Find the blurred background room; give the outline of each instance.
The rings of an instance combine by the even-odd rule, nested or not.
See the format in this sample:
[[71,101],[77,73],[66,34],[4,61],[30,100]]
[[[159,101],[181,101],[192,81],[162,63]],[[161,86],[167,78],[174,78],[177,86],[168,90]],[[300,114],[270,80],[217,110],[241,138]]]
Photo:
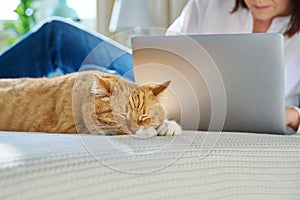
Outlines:
[[79,23],[88,30],[100,33],[126,46],[130,47],[130,36],[135,35],[164,34],[167,28],[175,19],[179,15],[187,0],[84,0],[11,0],[7,1],[0,1],[0,52],[2,52],[10,46],[20,40],[30,29],[43,20],[49,17],[54,16],[64,17]]

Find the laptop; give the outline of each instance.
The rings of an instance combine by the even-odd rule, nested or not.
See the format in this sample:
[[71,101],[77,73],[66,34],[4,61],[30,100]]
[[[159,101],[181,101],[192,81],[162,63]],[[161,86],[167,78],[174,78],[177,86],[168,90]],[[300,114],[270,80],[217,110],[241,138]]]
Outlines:
[[169,119],[174,119],[186,130],[219,131],[268,133],[284,134],[286,129],[285,123],[284,76],[283,41],[283,35],[275,33],[262,33],[260,34],[234,34],[200,35],[152,36],[137,36],[132,38],[132,44],[135,80],[138,84],[155,83],[162,83],[171,79],[171,85],[162,97],[162,103]]

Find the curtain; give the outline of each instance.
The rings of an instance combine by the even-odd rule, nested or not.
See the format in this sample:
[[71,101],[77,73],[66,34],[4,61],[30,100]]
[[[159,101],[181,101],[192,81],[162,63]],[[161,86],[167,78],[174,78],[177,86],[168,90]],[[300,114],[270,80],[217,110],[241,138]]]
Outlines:
[[[151,0],[151,9],[152,17],[154,22],[154,26],[159,28],[166,29],[177,17],[181,12],[183,8],[187,1],[188,0]],[[97,0],[97,31],[105,35],[110,36],[114,34],[116,33],[111,33],[108,29],[110,21],[112,10],[114,4],[114,0]]]

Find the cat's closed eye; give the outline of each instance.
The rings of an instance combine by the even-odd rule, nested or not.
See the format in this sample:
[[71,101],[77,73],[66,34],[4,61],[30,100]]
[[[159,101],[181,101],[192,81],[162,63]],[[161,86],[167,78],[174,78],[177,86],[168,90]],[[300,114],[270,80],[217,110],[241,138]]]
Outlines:
[[142,126],[149,126],[150,125],[152,120],[151,121],[151,117],[148,115],[144,115],[146,114],[142,115],[139,117],[139,125]]

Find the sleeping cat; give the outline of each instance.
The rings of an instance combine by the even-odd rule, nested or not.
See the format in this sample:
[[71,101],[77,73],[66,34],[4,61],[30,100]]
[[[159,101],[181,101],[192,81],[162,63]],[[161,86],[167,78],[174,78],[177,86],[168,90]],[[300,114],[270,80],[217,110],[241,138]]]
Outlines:
[[0,79],[0,130],[5,131],[16,131],[58,133],[82,133],[110,135],[133,134],[143,132],[149,135],[176,135],[181,134],[181,128],[176,122],[166,120],[166,115],[158,100],[161,94],[168,86],[170,81],[159,85],[147,85],[141,86],[123,79],[117,76],[97,71],[84,71],[53,78],[31,78],[9,79]]

